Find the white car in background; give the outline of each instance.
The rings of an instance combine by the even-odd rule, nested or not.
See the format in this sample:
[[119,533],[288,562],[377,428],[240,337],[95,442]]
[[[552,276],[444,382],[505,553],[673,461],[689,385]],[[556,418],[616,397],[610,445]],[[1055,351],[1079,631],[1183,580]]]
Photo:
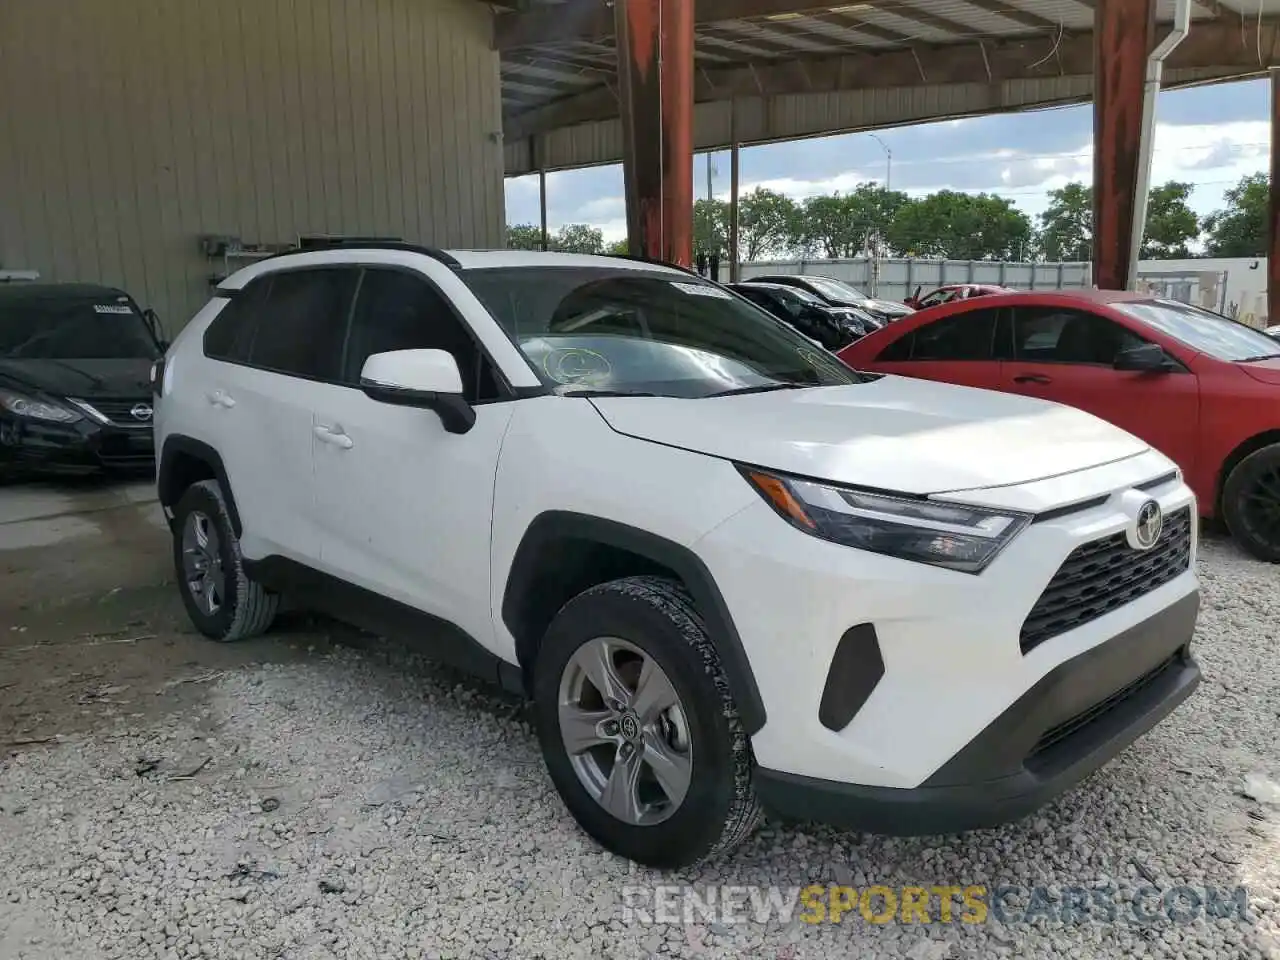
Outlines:
[[192,623],[210,638],[230,642],[267,630],[284,595],[381,633],[414,639],[434,655],[533,699],[542,753],[561,798],[582,827],[610,851],[660,868],[688,864],[743,839],[764,809],[873,831],[934,834],[995,825],[1028,813],[1104,764],[1186,699],[1201,678],[1190,648],[1199,602],[1193,496],[1171,461],[1136,438],[1083,412],[1031,399],[853,370],[725,288],[678,269],[628,259],[506,251],[453,253],[393,244],[342,245],[258,261],[225,279],[154,370],[159,496],[171,524],[178,586]]

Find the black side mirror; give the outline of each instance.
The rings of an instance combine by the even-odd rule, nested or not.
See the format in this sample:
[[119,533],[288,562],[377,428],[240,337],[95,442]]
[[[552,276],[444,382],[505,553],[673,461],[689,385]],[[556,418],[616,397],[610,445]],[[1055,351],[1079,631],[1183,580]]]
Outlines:
[[1123,349],[1116,355],[1113,365],[1116,370],[1142,372],[1164,371],[1170,369],[1172,365],[1164,350],[1157,344],[1146,343],[1140,345]]

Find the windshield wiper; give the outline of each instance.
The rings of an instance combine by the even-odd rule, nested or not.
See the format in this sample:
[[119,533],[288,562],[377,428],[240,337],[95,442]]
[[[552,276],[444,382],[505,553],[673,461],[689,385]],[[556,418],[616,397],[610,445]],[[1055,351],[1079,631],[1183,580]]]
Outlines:
[[653,397],[659,395],[647,392],[616,390],[607,390],[583,388],[565,391],[561,391],[557,394],[563,397],[586,398],[619,397]]
[[781,390],[810,388],[817,385],[792,382],[778,382],[769,384],[741,387],[715,392],[705,396],[711,397],[718,397],[768,392]]
[[1271,359],[1276,359],[1280,358],[1280,353],[1273,353],[1271,354],[1267,354],[1248,357],[1240,359],[1237,362],[1245,363],[1254,362]]

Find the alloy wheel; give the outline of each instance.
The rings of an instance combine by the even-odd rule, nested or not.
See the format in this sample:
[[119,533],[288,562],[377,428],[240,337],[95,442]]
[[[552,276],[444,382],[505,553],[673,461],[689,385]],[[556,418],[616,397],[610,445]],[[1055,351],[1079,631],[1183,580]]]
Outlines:
[[215,525],[208,515],[199,511],[192,511],[187,516],[183,526],[182,539],[182,561],[184,578],[188,591],[200,610],[209,615],[217,614],[225,601],[225,573],[222,562],[219,536]]
[[1280,465],[1263,467],[1255,476],[1252,483],[1241,496],[1241,511],[1249,527],[1257,532],[1260,538],[1273,545],[1280,544]]
[[686,712],[671,681],[655,659],[631,643],[615,637],[597,637],[581,645],[564,668],[560,681],[558,715],[562,742],[577,777],[589,794],[612,816],[630,825],[647,826],[663,822],[678,810],[689,789],[692,774],[693,752]]

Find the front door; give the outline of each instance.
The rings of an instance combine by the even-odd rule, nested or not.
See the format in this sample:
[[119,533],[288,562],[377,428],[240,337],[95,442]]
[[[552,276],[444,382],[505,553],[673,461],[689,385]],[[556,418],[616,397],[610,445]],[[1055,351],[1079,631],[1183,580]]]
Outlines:
[[1064,307],[1014,307],[1012,358],[1003,365],[1004,389],[1069,405],[1086,411],[1125,429],[1175,461],[1188,475],[1194,471],[1199,423],[1198,377],[1181,366],[1168,372],[1119,371],[1113,366],[1118,351],[1148,342],[1132,330],[1103,315]]
[[[316,492],[322,540],[321,558],[324,571],[456,625],[478,640],[491,642],[490,589],[490,534],[493,488],[502,439],[512,413],[511,402],[494,402],[499,394],[494,372],[464,322],[421,272],[373,267],[364,270],[354,310],[341,382],[324,387],[316,407]],[[374,353],[425,348],[449,350],[459,362],[466,397],[476,408],[477,420],[466,434],[449,434],[434,411],[386,404],[371,399],[357,387],[365,359]]]

